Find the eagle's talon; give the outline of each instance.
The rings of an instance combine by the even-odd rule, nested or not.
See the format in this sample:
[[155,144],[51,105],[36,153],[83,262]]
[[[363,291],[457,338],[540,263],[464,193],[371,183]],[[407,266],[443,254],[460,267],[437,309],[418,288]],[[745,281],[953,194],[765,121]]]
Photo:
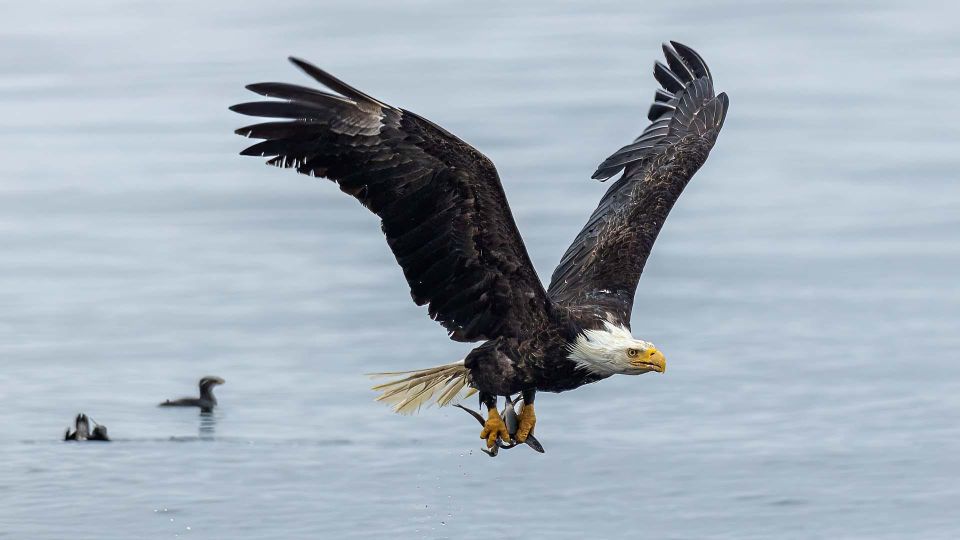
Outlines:
[[526,442],[529,435],[533,432],[536,422],[536,418],[533,403],[525,403],[519,416],[519,425],[516,434],[516,439],[518,443]]
[[510,438],[509,433],[496,408],[492,408],[488,410],[488,418],[485,423],[480,435],[481,439],[486,439],[487,448],[492,448],[496,446],[498,438],[505,442],[510,443]]

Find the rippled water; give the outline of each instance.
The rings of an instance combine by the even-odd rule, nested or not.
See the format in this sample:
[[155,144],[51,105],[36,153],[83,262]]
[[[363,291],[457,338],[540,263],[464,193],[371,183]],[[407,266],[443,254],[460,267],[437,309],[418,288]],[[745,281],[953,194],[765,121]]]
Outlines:
[[[0,538],[484,538],[955,538],[960,536],[960,373],[958,328],[960,75],[957,11],[934,2],[698,3],[546,3],[453,5],[443,2],[324,5],[313,2],[172,2],[20,3],[5,5],[0,31],[0,347]],[[666,38],[698,47],[732,106],[715,152],[674,209],[641,282],[633,323],[635,334],[658,343],[671,363],[667,374],[616,378],[566,394],[540,396],[538,433],[547,454],[518,449],[491,460],[479,452],[478,425],[455,408],[399,417],[373,401],[364,372],[423,367],[460,358],[469,347],[454,343],[412,303],[374,218],[329,184],[236,156],[245,143],[230,132],[246,122],[226,108],[249,97],[242,85],[260,80],[307,81],[283,59],[290,53],[312,60],[379,98],[425,115],[476,145],[495,161],[537,269],[545,279],[605,188],[588,178],[597,163],[641,131],[654,84],[650,68]],[[154,408],[157,401],[190,393],[204,373],[225,377],[215,416]],[[114,444],[63,444],[58,439],[73,415],[82,410],[109,426]]]

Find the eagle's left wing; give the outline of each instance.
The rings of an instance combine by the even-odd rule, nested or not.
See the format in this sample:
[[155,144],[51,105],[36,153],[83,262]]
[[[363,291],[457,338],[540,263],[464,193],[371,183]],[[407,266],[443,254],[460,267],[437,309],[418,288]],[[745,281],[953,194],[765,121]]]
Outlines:
[[713,79],[707,66],[695,50],[676,42],[662,46],[668,65],[656,62],[653,74],[663,88],[657,91],[648,115],[652,122],[634,142],[618,150],[600,165],[592,178],[605,180],[623,171],[623,176],[611,186],[582,230],[562,258],[552,277],[548,292],[552,301],[571,307],[582,307],[610,313],[622,324],[628,325],[637,283],[655,240],[670,210],[693,175],[706,160],[723,124],[728,106],[727,95],[714,95]]
[[388,105],[352,87],[324,71],[299,59],[290,60],[330,91],[282,83],[260,83],[247,86],[252,91],[278,100],[243,103],[230,108],[242,114],[283,120],[255,124],[237,130],[238,134],[263,140],[244,150],[242,154],[269,157],[268,164],[295,169],[301,173],[330,179],[381,219],[382,229],[410,287],[412,299],[419,305],[429,305],[429,315],[447,329],[452,339],[459,341],[480,341],[502,336],[516,336],[545,324],[551,307],[514,221],[496,169],[486,156],[444,129],[411,112]]

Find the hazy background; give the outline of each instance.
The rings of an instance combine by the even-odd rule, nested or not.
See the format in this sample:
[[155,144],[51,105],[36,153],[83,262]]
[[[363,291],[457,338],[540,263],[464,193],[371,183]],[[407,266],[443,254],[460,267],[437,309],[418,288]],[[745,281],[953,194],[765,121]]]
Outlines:
[[[960,137],[960,12],[939,2],[703,2],[346,3],[274,2],[5,2],[0,27],[0,533],[2,538],[484,538],[957,538],[960,534],[960,334],[958,141]],[[650,68],[668,38],[699,49],[732,105],[718,145],[669,218],[640,284],[633,333],[658,344],[671,364],[667,374],[616,378],[566,394],[539,397],[537,433],[548,453],[517,449],[492,460],[479,452],[478,424],[454,408],[401,418],[373,401],[364,372],[424,367],[460,359],[470,346],[455,343],[413,303],[374,218],[330,184],[235,155],[248,143],[231,131],[250,122],[226,107],[253,98],[242,85],[268,79],[310,84],[285,58],[292,54],[311,60],[378,98],[425,115],[475,145],[495,161],[534,262],[545,280],[606,187],[588,179],[597,163],[641,132],[656,84]],[[155,409],[161,399],[190,394],[205,373],[225,377],[215,417],[202,420],[196,411]],[[62,431],[80,410],[109,426],[113,444],[63,444]]]

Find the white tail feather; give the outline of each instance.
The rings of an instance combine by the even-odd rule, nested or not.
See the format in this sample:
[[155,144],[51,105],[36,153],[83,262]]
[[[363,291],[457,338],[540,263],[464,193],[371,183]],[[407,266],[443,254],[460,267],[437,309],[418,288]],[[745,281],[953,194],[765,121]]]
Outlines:
[[477,390],[468,385],[468,372],[462,360],[454,363],[416,371],[373,373],[370,377],[399,377],[394,380],[376,386],[372,389],[381,393],[376,399],[392,405],[394,411],[401,414],[414,414],[424,405],[429,403],[436,395],[435,403],[439,406],[445,406],[475,394]]

